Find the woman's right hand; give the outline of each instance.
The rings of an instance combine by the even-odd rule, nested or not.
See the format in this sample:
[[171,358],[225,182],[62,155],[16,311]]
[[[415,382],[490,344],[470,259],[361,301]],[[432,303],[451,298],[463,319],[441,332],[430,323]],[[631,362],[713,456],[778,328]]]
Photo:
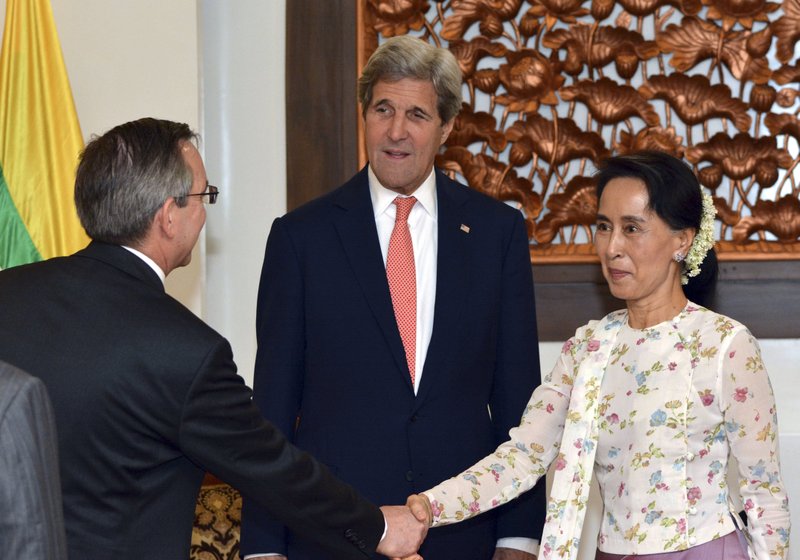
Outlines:
[[432,509],[429,499],[423,494],[413,494],[408,497],[406,504],[409,508],[416,519],[430,527],[432,523]]

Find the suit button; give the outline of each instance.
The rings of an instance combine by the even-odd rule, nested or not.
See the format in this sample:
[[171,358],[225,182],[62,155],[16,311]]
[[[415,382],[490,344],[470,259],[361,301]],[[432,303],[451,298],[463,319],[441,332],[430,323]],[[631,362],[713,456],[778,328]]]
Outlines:
[[418,414],[413,414],[411,418],[410,419],[411,422],[415,422],[417,421],[419,417]]
[[407,471],[405,476],[407,481],[412,482],[414,479],[414,475],[413,471],[409,470],[410,471]]
[[347,539],[352,540],[354,536],[354,531],[351,529],[347,529],[344,533],[344,534]]

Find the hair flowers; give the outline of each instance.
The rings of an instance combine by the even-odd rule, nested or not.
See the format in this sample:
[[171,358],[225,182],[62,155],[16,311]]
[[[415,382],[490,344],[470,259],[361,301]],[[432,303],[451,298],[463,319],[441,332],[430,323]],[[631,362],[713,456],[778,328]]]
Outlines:
[[685,258],[683,272],[681,277],[681,281],[683,285],[687,284],[690,277],[694,277],[698,275],[700,271],[700,267],[708,252],[714,244],[714,224],[716,213],[716,209],[710,194],[703,193],[702,198],[702,203],[703,207],[700,228],[696,234],[692,244]]

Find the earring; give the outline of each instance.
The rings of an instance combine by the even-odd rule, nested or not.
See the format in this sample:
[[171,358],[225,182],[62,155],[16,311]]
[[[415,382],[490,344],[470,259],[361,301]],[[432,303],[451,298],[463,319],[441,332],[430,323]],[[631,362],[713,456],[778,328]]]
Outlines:
[[685,258],[683,254],[679,253],[675,253],[673,257],[673,260],[677,263],[681,263],[684,259]]

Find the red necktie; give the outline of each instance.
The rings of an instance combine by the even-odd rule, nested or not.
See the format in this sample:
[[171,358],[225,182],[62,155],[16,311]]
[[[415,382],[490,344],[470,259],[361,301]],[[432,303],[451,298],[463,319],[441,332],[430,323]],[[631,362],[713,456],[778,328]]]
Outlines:
[[415,379],[416,314],[416,277],[413,246],[407,221],[410,212],[417,200],[413,197],[404,198],[398,197],[393,201],[397,208],[395,224],[390,239],[387,258],[387,276],[396,320],[405,350],[407,363],[413,387]]

